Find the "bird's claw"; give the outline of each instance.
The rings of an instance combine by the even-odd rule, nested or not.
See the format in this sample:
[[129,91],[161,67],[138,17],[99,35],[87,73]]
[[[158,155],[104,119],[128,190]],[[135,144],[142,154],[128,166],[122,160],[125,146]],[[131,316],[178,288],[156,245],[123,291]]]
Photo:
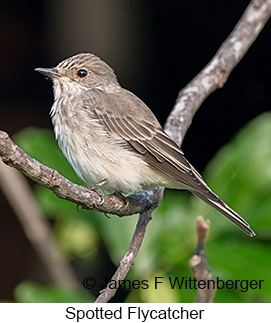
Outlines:
[[113,193],[115,194],[114,195],[121,199],[123,202],[126,207],[129,203],[127,197],[124,196],[121,192],[117,191]]
[[104,195],[100,193],[99,193],[98,189],[103,186],[107,183],[107,180],[105,179],[95,184],[90,187],[89,186],[89,190],[94,191],[99,197],[101,201],[99,202],[99,206],[103,205],[104,201]]

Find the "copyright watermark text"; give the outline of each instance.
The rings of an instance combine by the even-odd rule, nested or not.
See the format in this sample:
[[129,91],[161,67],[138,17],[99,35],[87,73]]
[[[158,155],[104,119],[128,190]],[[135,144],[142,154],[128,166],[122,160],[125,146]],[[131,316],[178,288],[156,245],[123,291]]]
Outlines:
[[[143,280],[112,280],[106,281],[102,284],[98,284],[100,288],[106,288],[115,289],[122,288],[126,290],[139,289],[146,289],[151,288],[158,289],[164,284],[168,284],[171,289],[187,290],[190,289],[196,290],[199,289],[232,289],[239,290],[242,292],[246,292],[250,290],[258,289],[262,289],[262,287],[264,280],[224,280],[217,277],[213,279],[205,280],[198,280],[193,277],[169,277],[157,276],[151,282],[145,279]],[[94,277],[86,277],[83,281],[83,286],[87,289],[91,289],[95,287],[97,283]]]

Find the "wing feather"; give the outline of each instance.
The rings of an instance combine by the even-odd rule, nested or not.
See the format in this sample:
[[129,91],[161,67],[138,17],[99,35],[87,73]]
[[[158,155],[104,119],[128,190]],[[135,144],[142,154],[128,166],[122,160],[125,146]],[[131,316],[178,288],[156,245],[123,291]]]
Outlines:
[[[209,190],[201,177],[194,169],[186,159],[181,150],[176,144],[162,129],[158,122],[151,123],[150,120],[144,120],[140,114],[136,114],[135,118],[124,116],[124,114],[112,113],[115,105],[121,105],[123,101],[118,100],[118,97],[111,96],[111,100],[109,100],[110,96],[107,95],[106,100],[98,100],[99,96],[95,95],[95,113],[97,117],[104,125],[109,133],[114,136],[126,140],[130,147],[142,155],[142,158],[153,168],[157,170],[183,185],[206,194]],[[126,108],[129,112],[129,104],[129,100]],[[105,107],[105,101],[107,104]]]

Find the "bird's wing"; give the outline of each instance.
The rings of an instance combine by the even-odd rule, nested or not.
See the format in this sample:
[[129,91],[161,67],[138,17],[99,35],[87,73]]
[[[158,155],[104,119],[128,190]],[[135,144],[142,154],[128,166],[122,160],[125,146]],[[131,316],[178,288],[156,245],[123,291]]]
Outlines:
[[152,167],[183,185],[194,194],[216,209],[246,233],[251,236],[255,235],[247,222],[211,191],[200,175],[190,163],[186,159],[182,151],[168,135],[164,132],[156,118],[144,103],[133,95],[133,101],[122,99],[112,94],[105,94],[100,90],[94,95],[87,95],[87,106],[90,106],[92,111],[111,135],[124,140],[128,143],[128,147],[141,155],[144,160]]
[[[141,100],[134,96],[135,101],[125,100],[120,100],[118,96],[110,94],[105,95],[102,91],[96,90],[95,95],[88,95],[86,105],[91,107],[96,116],[105,127],[110,134],[115,137],[124,139],[129,145],[132,150],[142,155],[142,157],[150,166],[171,178],[177,182],[191,190],[195,190],[206,194],[210,191],[202,178],[193,167],[186,159],[182,151],[169,136],[165,133],[157,120],[151,111],[145,105]],[[130,112],[133,108],[137,110],[132,110],[132,115]],[[113,108],[117,105],[118,109]],[[131,106],[135,103],[135,107]]]

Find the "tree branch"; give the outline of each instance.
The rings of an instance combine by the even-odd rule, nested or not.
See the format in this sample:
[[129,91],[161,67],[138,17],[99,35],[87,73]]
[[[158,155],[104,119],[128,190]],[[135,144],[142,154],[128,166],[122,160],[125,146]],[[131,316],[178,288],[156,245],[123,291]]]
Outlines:
[[196,112],[206,98],[215,90],[223,87],[233,69],[241,60],[257,37],[269,18],[271,13],[271,0],[252,0],[237,24],[231,33],[221,46],[213,58],[195,78],[184,88],[180,91],[175,105],[169,116],[165,125],[165,130],[176,143],[180,144],[182,141],[186,132],[189,127]]
[[[211,270],[208,266],[204,250],[204,246],[208,232],[210,228],[210,221],[205,221],[201,215],[197,219],[197,225],[198,245],[194,255],[193,255],[189,261],[189,264],[197,281],[205,281],[207,286],[207,282],[213,279]],[[216,291],[216,287],[210,286],[210,288],[197,289],[197,296],[196,303],[208,303],[213,302],[215,295]]]
[[164,189],[160,187],[154,190],[154,195],[156,199],[150,209],[140,214],[133,237],[128,249],[123,258],[120,262],[120,264],[116,271],[107,285],[106,288],[100,291],[100,294],[95,301],[95,303],[105,303],[109,301],[115,294],[117,290],[110,287],[110,281],[118,282],[124,279],[132,266],[136,257],[138,253],[144,238],[147,226],[149,222],[152,218],[152,213],[155,208],[159,205],[162,199]]

